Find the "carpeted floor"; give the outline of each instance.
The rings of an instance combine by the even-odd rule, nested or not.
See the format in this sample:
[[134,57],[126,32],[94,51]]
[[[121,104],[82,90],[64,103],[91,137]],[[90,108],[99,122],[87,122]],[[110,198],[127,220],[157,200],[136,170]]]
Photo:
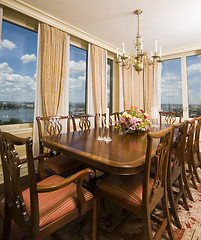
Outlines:
[[[180,230],[173,225],[175,240],[201,240],[201,184],[198,184],[198,190],[196,190],[191,187],[192,194],[194,198],[194,202],[188,200],[190,210],[186,211],[183,207],[182,202],[183,201],[179,202],[177,210],[182,224],[182,229]],[[110,232],[128,215],[127,211],[107,202],[104,202],[101,207],[100,228]],[[80,218],[57,231],[56,233],[61,239],[70,240],[90,240],[90,224],[81,224],[84,222],[84,218]],[[138,216],[132,215],[126,223],[120,232],[116,235],[114,234],[112,235],[115,240],[121,239],[122,240],[129,240],[133,239],[138,240],[143,240],[143,227],[141,219]],[[13,228],[11,240],[19,240],[22,236],[22,235],[18,228],[13,224]],[[107,240],[108,238],[104,235],[100,234],[100,240]],[[52,240],[54,239],[51,235],[44,240]],[[162,239],[169,239],[164,235]],[[201,177],[201,170],[199,170],[199,174]],[[0,224],[2,226],[2,221],[1,219]],[[153,225],[153,229],[157,226]],[[2,206],[0,204],[0,209]]]

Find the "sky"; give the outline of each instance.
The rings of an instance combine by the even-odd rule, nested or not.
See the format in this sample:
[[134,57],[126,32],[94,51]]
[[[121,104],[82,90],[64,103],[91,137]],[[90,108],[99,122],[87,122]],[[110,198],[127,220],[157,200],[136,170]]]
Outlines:
[[37,33],[31,31],[10,23],[3,21],[2,26],[2,30],[0,46],[0,101],[10,101],[29,102],[33,102],[35,99],[36,68],[37,50]]
[[[182,59],[178,58],[177,59],[173,59],[164,61],[162,64],[161,87],[161,103],[164,104],[182,104],[182,91],[181,68],[181,60]],[[201,104],[201,55],[197,55],[195,56],[191,56],[187,57],[187,78],[188,96],[188,100],[189,104],[197,105]]]

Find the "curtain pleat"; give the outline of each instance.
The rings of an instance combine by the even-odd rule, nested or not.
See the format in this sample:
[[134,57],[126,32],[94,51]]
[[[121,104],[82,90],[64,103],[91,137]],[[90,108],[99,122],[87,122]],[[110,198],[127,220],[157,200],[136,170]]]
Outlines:
[[107,87],[106,85],[107,81],[107,73],[106,69],[107,65],[107,52],[106,50],[92,44],[91,49],[91,58],[92,82],[92,86],[94,105],[94,109],[95,113],[99,113],[100,108],[104,109],[101,111],[106,112],[106,99],[107,93],[106,95]]
[[63,93],[64,80],[65,76],[66,64],[66,55],[67,37],[67,33],[43,23],[41,25],[41,77],[42,93],[42,97],[44,116],[58,115],[60,109]]
[[132,101],[133,90],[132,77],[132,67],[128,69],[122,68],[122,72],[123,88],[123,94],[124,106],[124,110],[125,110],[129,109],[133,102]]

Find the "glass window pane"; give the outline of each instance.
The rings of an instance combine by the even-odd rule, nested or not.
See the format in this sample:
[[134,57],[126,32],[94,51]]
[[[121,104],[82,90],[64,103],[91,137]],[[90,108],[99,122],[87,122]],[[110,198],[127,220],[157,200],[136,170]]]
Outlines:
[[176,59],[167,60],[162,63],[161,82],[161,110],[164,111],[181,112],[183,111],[182,104],[182,89],[181,68],[181,59],[180,58]]
[[25,123],[33,122],[34,112],[35,91],[36,73],[36,66],[37,44],[37,33],[10,23],[3,21],[2,26],[2,40],[0,43],[0,81],[1,85],[0,94],[0,125],[6,124]]
[[70,115],[74,115],[86,113],[86,88],[87,58],[87,51],[76,47],[71,45],[70,46],[70,65],[69,72],[70,76],[69,85],[69,113]]
[[109,59],[107,59],[107,106],[110,110],[111,113],[112,111],[112,90],[113,74],[113,60]]
[[191,56],[187,57],[187,77],[188,91],[188,95],[189,113],[189,117],[196,117],[201,116],[201,55],[197,55],[195,56]]

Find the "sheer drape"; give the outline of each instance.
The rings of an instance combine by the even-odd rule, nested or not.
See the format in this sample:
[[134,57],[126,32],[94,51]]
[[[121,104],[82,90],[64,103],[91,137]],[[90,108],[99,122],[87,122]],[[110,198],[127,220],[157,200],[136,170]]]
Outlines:
[[106,71],[107,63],[107,52],[106,50],[92,44],[91,49],[91,62],[92,82],[93,97],[94,103],[94,112],[98,114],[101,106],[103,112],[107,111],[106,110],[106,93],[107,87],[106,89],[107,77],[107,69]]
[[160,109],[160,89],[159,85],[160,79],[160,64],[156,64],[152,66],[150,66],[144,69],[144,107],[146,112],[150,115],[152,115],[155,119],[158,118],[158,113]]
[[124,100],[123,95],[124,97],[123,90],[123,81],[122,72],[122,68],[123,67],[119,66],[119,112],[121,112],[125,110],[124,107]]
[[60,109],[63,93],[63,89],[65,73],[66,65],[66,53],[67,37],[67,33],[43,23],[41,23],[41,76],[42,94],[42,98],[44,115],[47,116],[54,115],[58,115]]
[[130,108],[131,105],[132,107],[133,101],[132,103],[133,98],[132,96],[134,92],[133,89],[133,80],[132,67],[128,69],[122,68],[122,72],[123,88],[123,94],[124,106],[124,110],[126,110]]

